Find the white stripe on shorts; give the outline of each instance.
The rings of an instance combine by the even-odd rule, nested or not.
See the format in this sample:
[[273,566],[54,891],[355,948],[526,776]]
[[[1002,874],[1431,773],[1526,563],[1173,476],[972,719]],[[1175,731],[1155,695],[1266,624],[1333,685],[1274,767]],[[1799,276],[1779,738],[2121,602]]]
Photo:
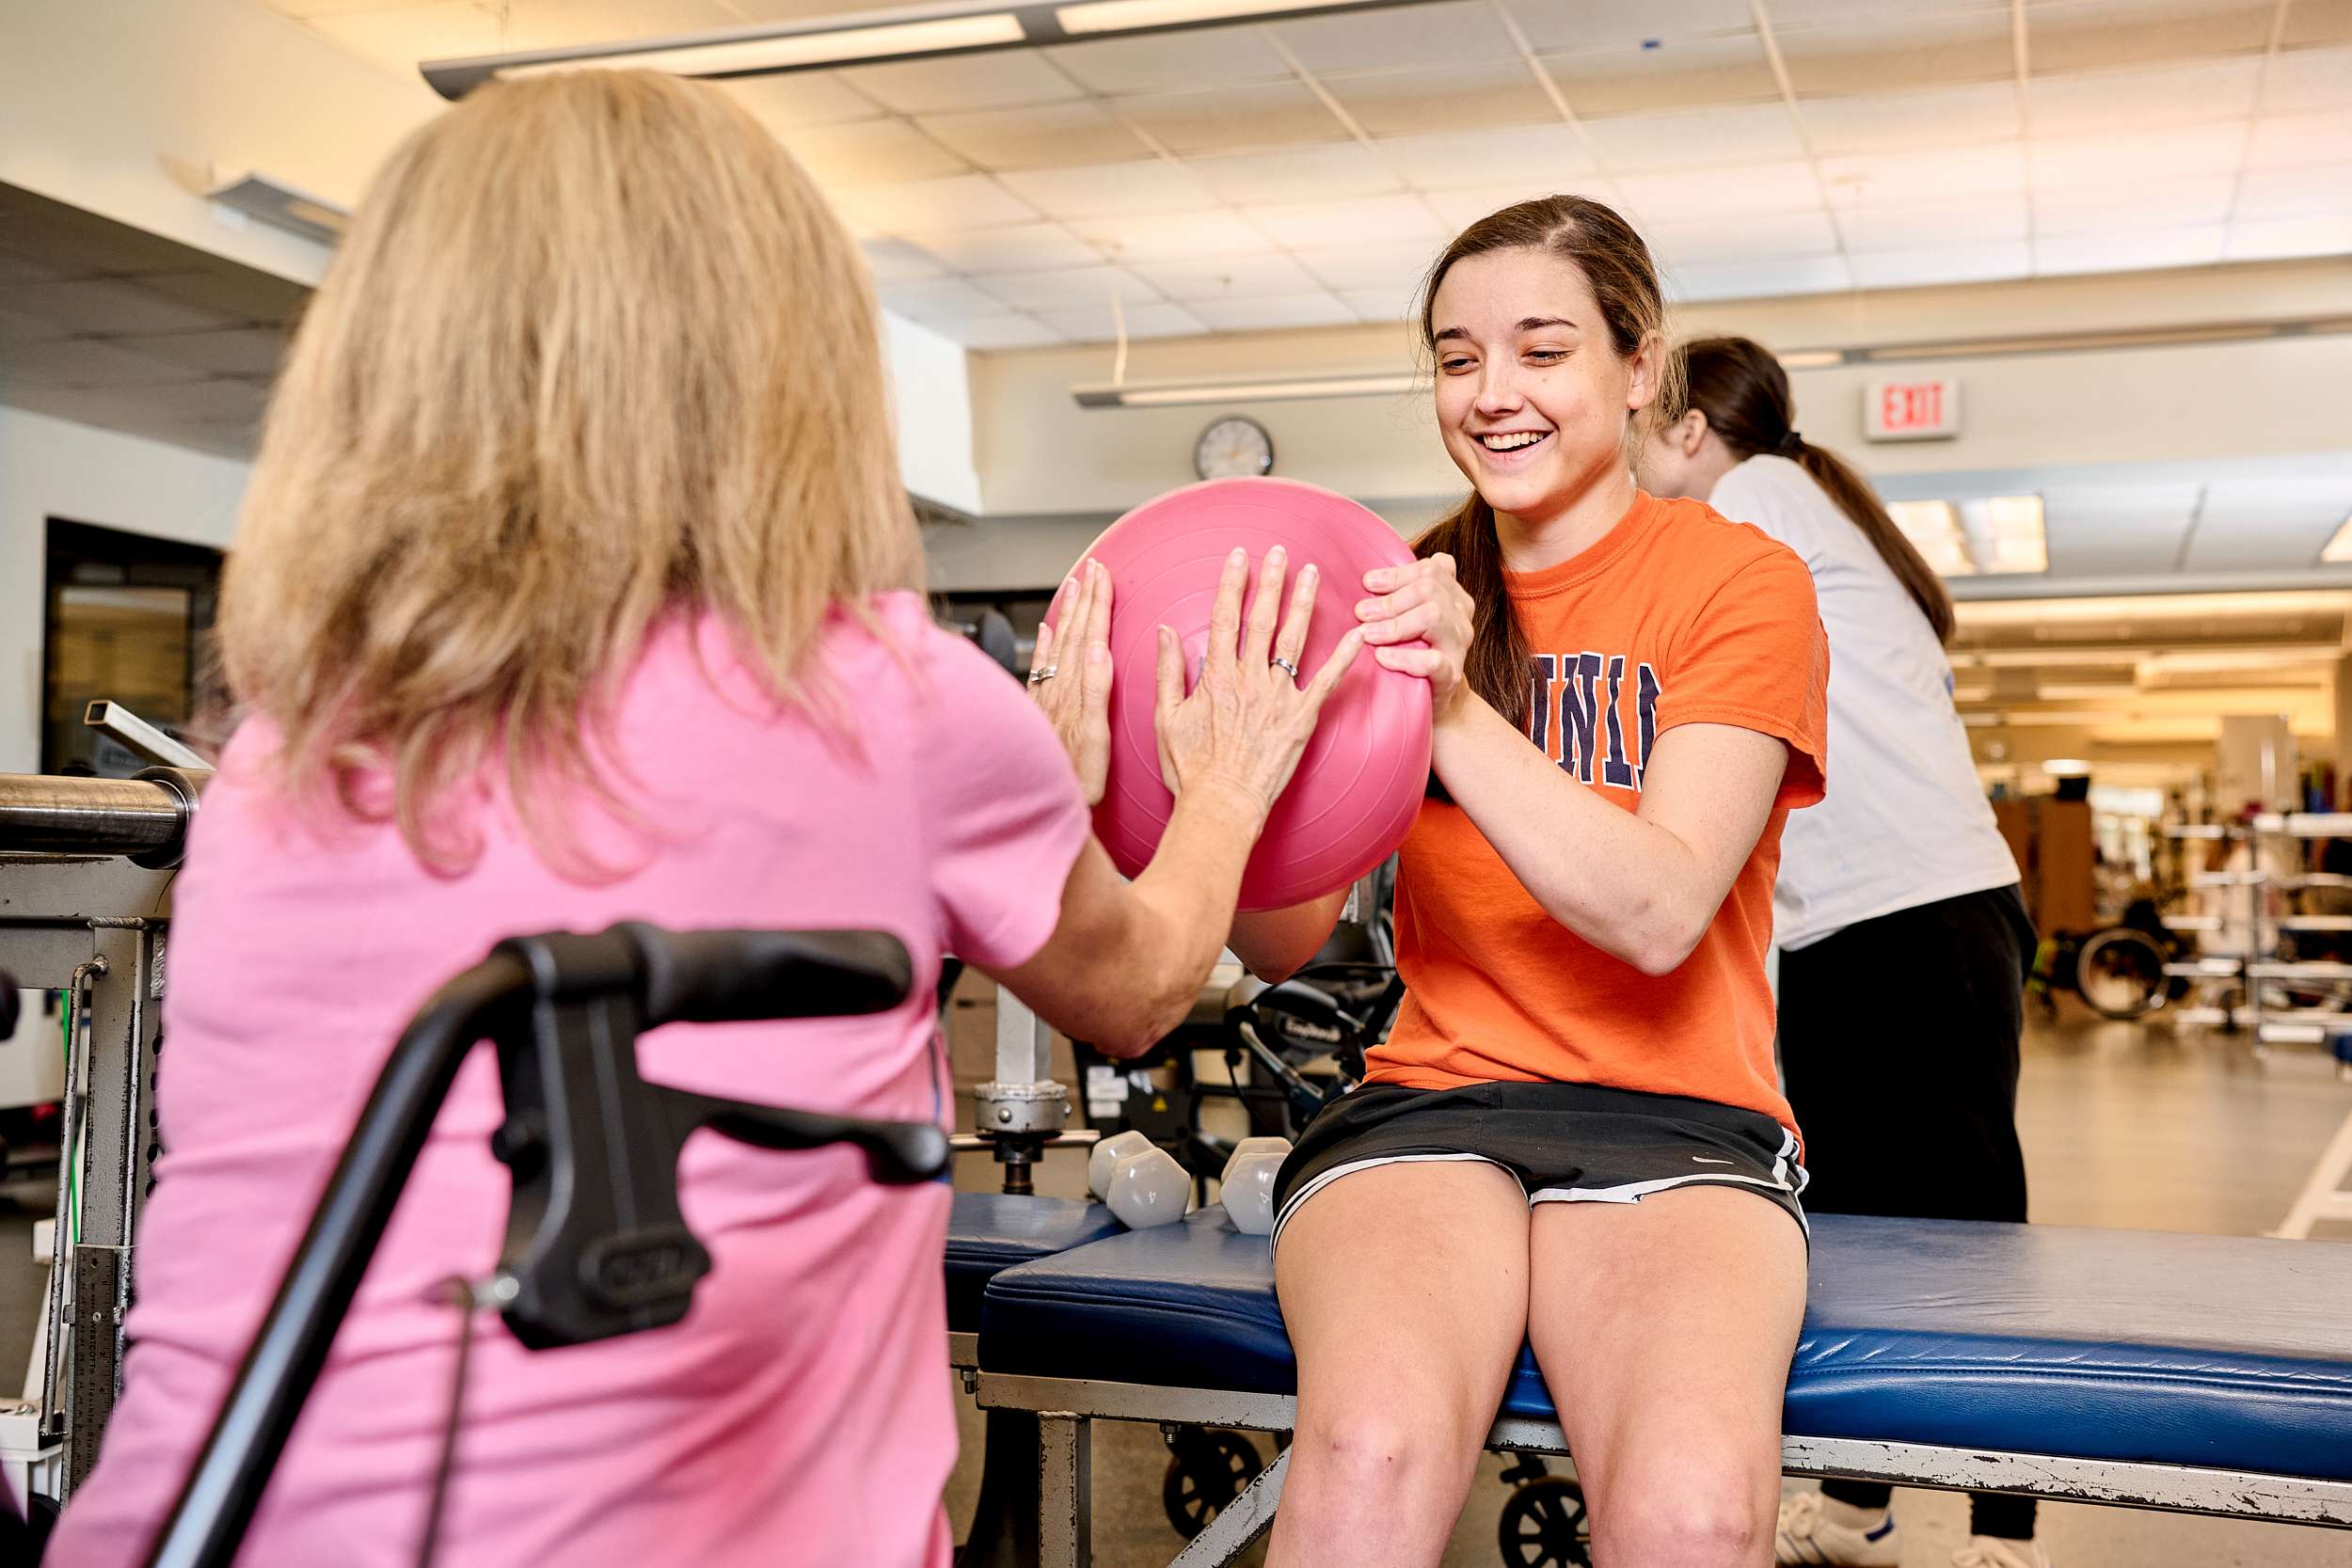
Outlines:
[[[1651,1194],[1691,1184],[1741,1183],[1786,1193],[1794,1197],[1798,1190],[1784,1180],[1772,1180],[1732,1173],[1694,1174],[1645,1180],[1603,1188],[1546,1187],[1530,1194],[1530,1205],[1548,1202],[1592,1202],[1631,1204]],[[1809,1238],[1809,1223],[1800,1205],[1795,1209],[1800,1224]]]
[[1505,1165],[1486,1156],[1468,1152],[1375,1156],[1341,1164],[1319,1174],[1290,1197],[1278,1215],[1270,1238],[1270,1245],[1278,1245],[1284,1226],[1309,1197],[1345,1175],[1388,1164],[1418,1163],[1452,1163],[1473,1162],[1493,1164],[1517,1178]]

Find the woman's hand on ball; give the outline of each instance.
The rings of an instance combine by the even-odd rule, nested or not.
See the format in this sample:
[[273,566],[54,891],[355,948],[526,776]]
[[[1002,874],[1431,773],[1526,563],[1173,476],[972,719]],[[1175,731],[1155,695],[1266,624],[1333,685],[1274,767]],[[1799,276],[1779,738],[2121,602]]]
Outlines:
[[1112,590],[1109,573],[1096,561],[1083,561],[1057,591],[1049,622],[1039,626],[1032,658],[1030,689],[1073,760],[1089,808],[1098,805],[1105,792],[1110,745],[1108,707],[1113,677],[1109,638]]
[[[1435,714],[1442,721],[1469,689],[1463,673],[1474,626],[1474,601],[1457,581],[1452,556],[1439,552],[1406,566],[1379,568],[1366,574],[1362,581],[1368,596],[1355,607],[1364,638],[1384,668],[1429,679]],[[1404,646],[1419,641],[1422,647]]]
[[1156,729],[1163,780],[1175,794],[1204,786],[1236,789],[1255,806],[1263,821],[1295,772],[1327,699],[1339,684],[1363,644],[1361,629],[1351,628],[1318,670],[1295,677],[1313,613],[1317,570],[1311,564],[1301,571],[1285,610],[1282,607],[1287,558],[1279,546],[1265,556],[1245,625],[1242,606],[1249,571],[1245,551],[1236,548],[1224,564],[1200,670],[1188,693],[1183,651],[1175,633],[1164,626],[1158,629]]

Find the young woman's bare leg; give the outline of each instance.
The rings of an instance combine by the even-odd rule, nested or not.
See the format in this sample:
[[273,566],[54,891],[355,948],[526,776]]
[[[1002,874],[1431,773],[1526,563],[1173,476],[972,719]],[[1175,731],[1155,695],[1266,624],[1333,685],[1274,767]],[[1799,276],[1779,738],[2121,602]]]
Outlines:
[[1525,1195],[1513,1175],[1484,1162],[1393,1164],[1344,1176],[1312,1196],[1284,1227],[1277,1259],[1278,1287],[1299,1369],[1298,1427],[1270,1548],[1269,1568],[1411,1568],[1438,1563],[1458,1515],[1524,1332],[1528,1301],[1529,1216]]
[[1563,1420],[1593,1523],[1596,1568],[1762,1568],[1771,1563],[1780,1473],[1780,1419],[1785,1383],[1804,1309],[1807,1259],[1803,1234],[1788,1213],[1756,1195],[1723,1186],[1694,1186],[1653,1194],[1635,1204],[1549,1202],[1535,1206],[1532,1222],[1529,1336]]

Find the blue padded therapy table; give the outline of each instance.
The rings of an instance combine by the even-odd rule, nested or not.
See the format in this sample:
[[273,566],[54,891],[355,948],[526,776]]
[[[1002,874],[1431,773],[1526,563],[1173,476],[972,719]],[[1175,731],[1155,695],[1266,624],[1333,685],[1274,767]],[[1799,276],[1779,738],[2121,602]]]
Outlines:
[[[2352,1528],[2352,1245],[1961,1222],[1815,1216],[1808,1311],[1790,1374],[1785,1414],[1787,1470],[1935,1487],[2000,1490],[2074,1500]],[[1041,1538],[1046,1568],[1086,1568],[1091,1419],[1109,1418],[1288,1432],[1295,1425],[1295,1366],[1275,1297],[1268,1238],[1241,1234],[1213,1207],[1176,1226],[1119,1234],[996,1272],[985,1284],[977,1384],[982,1406],[1035,1413],[1041,1421]],[[1269,1526],[1287,1465],[1283,1455],[1174,1560],[1184,1566],[1228,1563]],[[1488,1442],[1496,1449],[1553,1455],[1565,1451],[1553,1405],[1524,1354]]]

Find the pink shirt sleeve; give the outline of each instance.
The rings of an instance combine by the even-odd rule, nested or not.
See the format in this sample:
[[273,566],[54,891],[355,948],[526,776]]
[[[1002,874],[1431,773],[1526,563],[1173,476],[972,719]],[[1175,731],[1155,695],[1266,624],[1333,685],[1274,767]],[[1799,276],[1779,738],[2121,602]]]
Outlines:
[[1068,875],[1091,831],[1071,760],[1046,719],[1017,681],[963,639],[932,631],[936,643],[925,665],[930,686],[921,767],[932,836],[931,878],[948,952],[992,969],[1017,965],[1033,958],[1054,932]]

